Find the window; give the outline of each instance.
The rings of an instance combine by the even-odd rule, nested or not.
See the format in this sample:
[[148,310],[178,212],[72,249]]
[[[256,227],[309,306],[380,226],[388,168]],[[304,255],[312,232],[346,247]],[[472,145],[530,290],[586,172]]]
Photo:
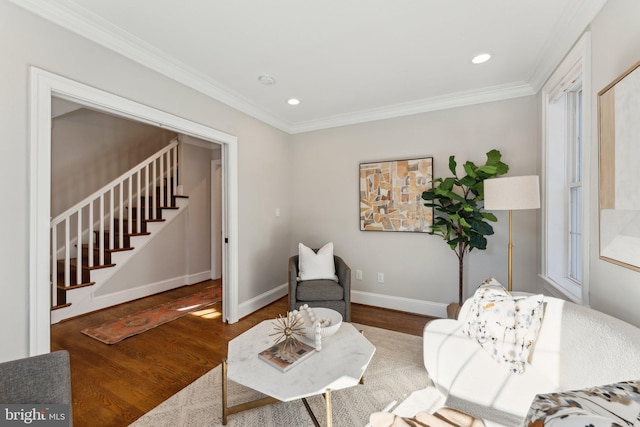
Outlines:
[[588,188],[589,164],[588,160],[589,146],[588,118],[590,109],[588,56],[590,45],[588,32],[576,45],[546,84],[542,91],[543,127],[543,216],[542,275],[548,290],[579,303],[588,304],[588,257]]
[[580,81],[575,88],[567,93],[569,108],[567,113],[568,125],[573,132],[569,134],[567,142],[569,150],[569,177],[567,187],[569,195],[568,199],[569,219],[568,224],[569,246],[568,250],[569,262],[568,277],[581,286],[582,282],[582,256],[583,252],[582,239],[582,137],[582,82]]

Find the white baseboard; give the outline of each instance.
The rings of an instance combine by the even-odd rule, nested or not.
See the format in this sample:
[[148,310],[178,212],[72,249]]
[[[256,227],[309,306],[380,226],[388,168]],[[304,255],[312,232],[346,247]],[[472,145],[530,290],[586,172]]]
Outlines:
[[[417,314],[435,317],[443,318],[447,317],[446,309],[448,304],[438,303],[433,302],[386,295],[360,291],[352,291],[351,296],[352,303],[355,303],[391,309]],[[239,318],[246,316],[258,310],[288,294],[288,284],[286,283],[255,297],[239,305]]]
[[51,325],[68,318],[73,317],[134,300],[177,288],[186,285],[186,276],[181,276],[166,280],[103,295],[94,295],[92,287],[87,287],[76,289],[69,299],[72,305],[61,309],[51,311]]
[[212,279],[211,278],[211,270],[206,270],[208,271],[199,272],[201,273],[190,274],[185,277],[185,284],[190,285],[198,283]]
[[122,303],[123,302],[130,301],[180,287],[186,285],[186,277],[182,276],[161,281],[126,290],[116,292],[104,295],[92,295],[92,300],[103,308]]
[[351,301],[355,303],[385,308],[434,317],[445,318],[447,317],[446,309],[448,304],[436,303],[428,301],[412,299],[360,291],[351,291]]
[[288,283],[285,283],[269,291],[259,295],[245,302],[239,304],[238,310],[239,318],[246,316],[287,295],[288,293]]

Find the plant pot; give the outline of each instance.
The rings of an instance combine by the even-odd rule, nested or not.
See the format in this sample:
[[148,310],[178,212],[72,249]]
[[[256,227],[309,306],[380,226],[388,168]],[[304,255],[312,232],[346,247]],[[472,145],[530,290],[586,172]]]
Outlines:
[[452,319],[457,319],[461,308],[460,304],[456,303],[450,303],[447,307],[447,318]]

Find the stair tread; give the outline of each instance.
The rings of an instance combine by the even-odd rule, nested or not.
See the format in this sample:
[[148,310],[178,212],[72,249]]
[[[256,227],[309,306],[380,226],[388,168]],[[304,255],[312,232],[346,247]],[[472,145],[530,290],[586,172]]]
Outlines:
[[87,283],[83,283],[75,285],[66,286],[58,284],[56,286],[57,289],[61,289],[62,290],[67,291],[84,287],[91,286],[95,284],[95,282],[85,282]]
[[[100,251],[100,247],[96,244],[94,242],[93,250],[94,252],[98,252]],[[107,253],[109,253],[117,251],[117,249],[114,249],[104,248],[104,252]],[[89,245],[85,243],[86,244],[82,244],[82,248],[88,250],[88,247]]]
[[[106,248],[105,249],[105,255],[110,254],[116,252],[131,250],[135,249],[135,247],[129,246],[125,246],[127,247],[118,248],[118,247],[110,249]],[[93,252],[99,252],[99,247],[95,247]],[[133,234],[130,236],[136,236],[139,234]],[[142,233],[143,236],[146,233]],[[115,242],[116,244],[119,242]]]
[[[179,207],[175,206],[163,206],[165,207],[160,207],[157,209],[170,209],[172,210],[179,209]],[[145,219],[144,217],[140,217],[142,222],[151,220],[153,219]],[[123,224],[127,224],[128,222],[128,218],[123,218]],[[137,218],[133,216],[132,220],[133,224],[137,222]],[[114,222],[119,222],[119,218],[114,218]]]
[[[83,263],[82,268],[88,270],[92,270],[104,268],[114,267],[116,264],[110,263],[112,264],[95,265],[91,267],[88,266]],[[70,266],[73,267],[77,267],[77,258],[74,257],[69,260],[70,262]],[[64,265],[65,261],[64,259],[58,259],[56,263]]]
[[71,306],[73,304],[69,303],[65,303],[65,304],[56,305],[51,307],[51,311],[56,310]]
[[117,248],[111,249],[111,252],[120,252],[133,250],[136,248],[134,247],[125,247],[121,248]]
[[[105,229],[104,232],[105,235],[107,235],[110,233],[110,229]],[[120,233],[118,231],[114,231],[114,237],[119,236]],[[127,232],[123,233],[123,234],[125,237],[131,234]],[[99,234],[99,230],[95,230],[95,232]]]

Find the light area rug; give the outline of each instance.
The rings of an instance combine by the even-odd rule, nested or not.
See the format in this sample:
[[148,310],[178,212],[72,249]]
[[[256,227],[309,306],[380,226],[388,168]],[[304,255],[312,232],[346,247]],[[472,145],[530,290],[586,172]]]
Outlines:
[[[335,391],[331,394],[333,423],[334,427],[367,426],[371,412],[390,411],[406,416],[412,416],[419,410],[433,411],[441,406],[442,400],[430,381],[423,363],[421,337],[355,324],[376,347],[376,351],[365,373],[364,384],[354,387]],[[133,423],[130,427],[198,427],[222,425],[221,378],[221,366],[213,369]],[[314,426],[301,400],[278,403],[253,409],[229,416],[227,425],[237,427],[286,427],[290,426],[299,427]],[[233,405],[256,399],[264,395],[229,380],[228,385],[228,404]],[[321,425],[326,425],[325,402],[323,396],[315,396],[307,399]]]

